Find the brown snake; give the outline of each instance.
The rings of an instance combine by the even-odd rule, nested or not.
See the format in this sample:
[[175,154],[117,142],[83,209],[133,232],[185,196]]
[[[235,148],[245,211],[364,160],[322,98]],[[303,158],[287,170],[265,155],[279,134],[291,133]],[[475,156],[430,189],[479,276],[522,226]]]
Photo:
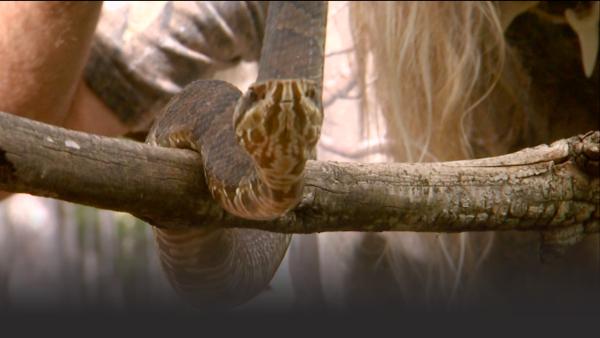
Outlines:
[[[223,81],[201,80],[190,84],[182,92],[171,99],[150,131],[147,142],[154,145],[189,148],[201,152],[207,183],[213,196],[226,211],[241,217],[251,219],[272,219],[284,214],[296,205],[302,196],[304,168],[307,159],[313,156],[323,117],[321,99],[327,4],[323,2],[272,2],[269,8],[257,80],[243,96],[237,88]],[[284,256],[290,241],[290,235],[243,229],[220,229],[216,226],[179,229],[154,228],[162,265],[172,285],[184,299],[200,306],[232,306],[245,302],[266,288]]]

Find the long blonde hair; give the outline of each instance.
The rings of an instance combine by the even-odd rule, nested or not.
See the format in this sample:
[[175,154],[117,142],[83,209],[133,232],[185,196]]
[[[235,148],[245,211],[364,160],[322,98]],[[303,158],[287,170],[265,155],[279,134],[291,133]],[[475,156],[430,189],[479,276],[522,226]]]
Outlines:
[[[388,156],[395,161],[415,162],[454,160],[501,154],[513,149],[521,141],[527,121],[529,103],[527,94],[528,78],[519,66],[519,62],[506,45],[497,7],[492,2],[350,2],[350,21],[354,37],[357,76],[362,98],[362,109],[365,139],[372,133],[391,141]],[[447,235],[404,233],[386,233],[387,246],[383,256],[388,260],[405,299],[420,302],[447,300],[451,302],[466,283],[476,279],[476,273],[493,244],[493,234],[457,234]],[[383,128],[373,128],[379,125],[378,119],[383,120]]]

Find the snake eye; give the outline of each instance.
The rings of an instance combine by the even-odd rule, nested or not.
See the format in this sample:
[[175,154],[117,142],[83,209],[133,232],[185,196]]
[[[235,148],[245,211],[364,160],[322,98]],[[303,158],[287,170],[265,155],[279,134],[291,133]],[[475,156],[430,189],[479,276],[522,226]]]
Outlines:
[[258,97],[256,93],[253,89],[251,89],[248,94],[250,100],[252,101],[256,101],[258,98]]
[[266,88],[264,84],[260,84],[262,85],[255,85],[251,87],[250,88],[250,98],[253,100],[261,100],[265,99],[267,89]]

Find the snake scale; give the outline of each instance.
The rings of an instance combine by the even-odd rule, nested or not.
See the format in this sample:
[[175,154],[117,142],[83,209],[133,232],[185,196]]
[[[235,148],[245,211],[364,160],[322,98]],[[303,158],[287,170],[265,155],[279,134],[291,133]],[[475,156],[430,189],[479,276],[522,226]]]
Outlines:
[[[190,84],[170,100],[154,124],[147,138],[148,143],[160,146],[190,148],[201,153],[208,186],[213,196],[226,211],[246,219],[273,219],[284,214],[296,205],[302,196],[304,168],[307,159],[313,157],[323,118],[321,98],[327,6],[326,2],[273,2],[269,6],[257,80],[243,95],[238,89],[224,81],[210,80],[199,80]],[[217,225],[180,229],[165,229],[157,225],[154,230],[161,263],[172,285],[182,298],[198,306],[234,306],[245,302],[266,288],[284,256],[290,241],[290,235],[245,229],[219,229]]]

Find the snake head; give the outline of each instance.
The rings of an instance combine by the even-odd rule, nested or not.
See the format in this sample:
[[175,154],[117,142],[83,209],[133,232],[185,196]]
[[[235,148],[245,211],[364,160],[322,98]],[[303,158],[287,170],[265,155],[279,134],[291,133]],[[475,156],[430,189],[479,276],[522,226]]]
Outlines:
[[234,126],[237,141],[248,153],[253,159],[258,168],[263,170],[266,179],[277,177],[290,179],[301,177],[305,162],[313,152],[319,137],[323,118],[318,87],[314,81],[303,79],[287,79],[285,80],[273,80],[255,83],[248,90],[239,100],[234,113]]

